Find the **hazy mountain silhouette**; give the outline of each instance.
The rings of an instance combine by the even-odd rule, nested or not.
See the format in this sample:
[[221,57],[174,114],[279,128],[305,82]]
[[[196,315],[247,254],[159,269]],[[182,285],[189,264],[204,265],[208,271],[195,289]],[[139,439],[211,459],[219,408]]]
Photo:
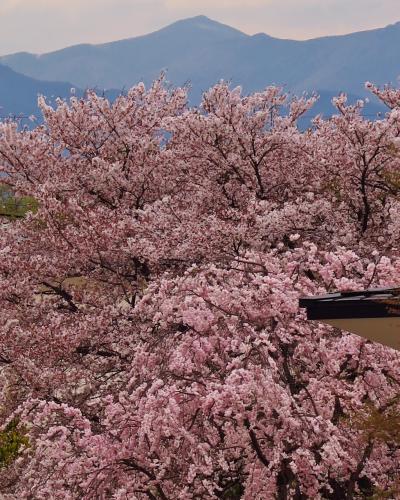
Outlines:
[[[150,82],[159,75],[161,70],[168,69],[169,78],[179,85],[197,76],[192,69],[196,67],[194,59],[201,63],[218,44],[232,42],[238,39],[245,39],[246,35],[234,29],[211,20],[202,16],[177,22],[151,34],[134,38],[98,45],[77,45],[46,54],[38,55],[22,53],[1,57],[0,62],[9,66],[14,70],[35,78],[50,80],[68,80],[83,88],[96,86],[122,89],[130,86],[140,80]],[[222,73],[216,78],[223,78]]]
[[97,45],[78,45],[41,55],[21,53],[1,57],[0,61],[16,71],[37,79],[61,81],[70,81],[82,88],[95,86],[121,89],[141,80],[149,81],[155,78],[162,69],[167,69],[169,79],[178,86],[189,80],[197,87],[207,88],[221,78],[230,79],[235,83],[240,83],[250,91],[272,83],[285,84],[292,90],[345,90],[359,95],[366,79],[380,83],[394,82],[400,73],[400,22],[383,28],[340,36],[323,37],[306,41],[283,40],[260,34],[250,36],[230,27],[203,16],[199,16],[177,22],[148,35]]
[[[10,118],[9,117],[21,119],[23,124],[29,124],[28,118],[33,114],[40,122],[42,118],[40,111],[37,105],[39,95],[44,96],[49,104],[55,105],[57,98],[69,99],[72,95],[71,91],[73,88],[73,95],[80,97],[84,96],[85,91],[76,87],[72,84],[68,82],[46,81],[35,79],[19,73],[4,65],[0,64],[0,119]],[[114,90],[110,90],[105,92],[105,96],[113,101],[121,92]],[[99,95],[103,95],[104,92],[97,89]]]
[[40,81],[18,73],[0,63],[0,117],[4,118],[10,115],[22,115],[28,118],[31,114],[38,115],[37,100],[39,94],[44,95],[50,100],[54,101],[58,97],[66,97],[70,95],[72,84],[65,82],[56,82]]
[[[318,106],[322,112],[330,113],[331,108],[328,97],[343,91],[356,96],[365,95],[364,82],[368,80],[380,84],[391,82],[395,84],[400,71],[400,23],[377,29],[340,36],[332,36],[303,41],[286,40],[271,37],[265,34],[247,35],[235,29],[202,16],[176,22],[156,32],[143,36],[97,45],[77,45],[45,54],[37,55],[24,52],[1,57],[0,61],[16,71],[32,78],[50,81],[70,81],[81,89],[86,87],[125,89],[141,80],[148,84],[159,75],[161,70],[166,70],[168,79],[174,86],[190,82],[192,87],[191,99],[194,104],[198,102],[202,92],[221,79],[230,80],[234,86],[240,84],[246,93],[261,89],[270,84],[283,85],[286,90],[297,93],[314,90],[322,95]],[[375,112],[375,105],[370,104],[369,113]]]

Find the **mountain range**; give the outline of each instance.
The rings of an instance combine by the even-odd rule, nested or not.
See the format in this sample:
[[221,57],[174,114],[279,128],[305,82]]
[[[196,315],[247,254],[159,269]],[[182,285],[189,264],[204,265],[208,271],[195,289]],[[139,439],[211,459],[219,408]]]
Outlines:
[[69,95],[72,84],[64,82],[56,82],[37,80],[16,72],[10,68],[0,64],[0,118],[6,118],[9,116],[22,116],[27,117],[38,114],[37,102],[37,98],[39,94],[45,95],[50,99],[60,96],[65,96]]
[[[176,22],[160,30],[143,36],[97,45],[83,44],[40,55],[22,52],[0,57],[0,104],[2,113],[27,114],[34,112],[37,92],[46,95],[68,96],[71,87],[83,88],[113,89],[112,96],[140,81],[144,81],[147,85],[165,69],[169,81],[174,85],[191,84],[191,103],[197,103],[203,91],[222,79],[231,81],[233,85],[241,85],[246,93],[259,90],[270,84],[282,85],[289,92],[297,94],[314,91],[320,94],[320,101],[315,111],[330,114],[333,110],[330,103],[332,97],[342,91],[347,92],[352,100],[365,96],[364,84],[367,80],[379,84],[391,83],[395,85],[400,74],[400,22],[378,29],[337,36],[330,36],[303,41],[280,39],[264,34],[248,35],[236,29],[212,20],[203,15]],[[374,114],[383,108],[373,101],[366,107],[368,114]]]

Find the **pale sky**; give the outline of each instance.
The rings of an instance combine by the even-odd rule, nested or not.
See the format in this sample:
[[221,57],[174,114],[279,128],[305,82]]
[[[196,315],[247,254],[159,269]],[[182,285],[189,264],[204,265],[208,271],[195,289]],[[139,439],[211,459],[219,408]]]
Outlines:
[[313,38],[319,36],[347,33],[380,27],[400,21],[400,0],[0,0],[0,55],[21,51],[41,53],[80,43],[98,43],[136,36],[154,31],[177,20],[202,14],[251,34],[263,32],[276,37],[299,39]]

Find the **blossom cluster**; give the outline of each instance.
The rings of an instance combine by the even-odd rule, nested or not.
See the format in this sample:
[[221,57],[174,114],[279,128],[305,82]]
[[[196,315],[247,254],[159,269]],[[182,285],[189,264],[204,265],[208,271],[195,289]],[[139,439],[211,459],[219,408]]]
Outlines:
[[188,107],[185,89],[168,89],[161,78],[148,89],[139,84],[113,103],[91,92],[83,99],[59,100],[55,109],[40,100],[45,122],[31,131],[11,122],[0,123],[0,163],[2,179],[17,196],[33,196],[39,208],[2,228],[0,236],[0,426],[18,422],[28,444],[9,465],[0,470],[0,494],[9,499],[259,499],[353,499],[397,491],[400,471],[400,439],[361,423],[371,421],[371,415],[393,416],[399,402],[400,355],[391,349],[307,319],[298,306],[299,296],[341,290],[400,285],[400,91],[367,85],[388,107],[387,114],[372,122],[362,116],[362,102],[350,106],[343,94],[335,100],[336,114],[330,118],[317,117],[308,131],[299,130],[297,120],[315,103],[315,97],[292,100],[275,87],[247,96],[221,82],[204,94],[200,107]]

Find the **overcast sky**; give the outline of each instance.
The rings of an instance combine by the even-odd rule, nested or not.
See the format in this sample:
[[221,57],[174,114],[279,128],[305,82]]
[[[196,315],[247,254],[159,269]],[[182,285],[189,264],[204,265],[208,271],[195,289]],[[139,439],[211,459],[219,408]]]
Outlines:
[[264,32],[277,37],[304,39],[320,36],[345,33],[380,27],[400,21],[400,0],[0,0],[0,55],[20,51],[27,51],[40,53],[79,43],[100,43],[139,35],[154,31],[176,20],[201,14],[235,27],[249,34]]

